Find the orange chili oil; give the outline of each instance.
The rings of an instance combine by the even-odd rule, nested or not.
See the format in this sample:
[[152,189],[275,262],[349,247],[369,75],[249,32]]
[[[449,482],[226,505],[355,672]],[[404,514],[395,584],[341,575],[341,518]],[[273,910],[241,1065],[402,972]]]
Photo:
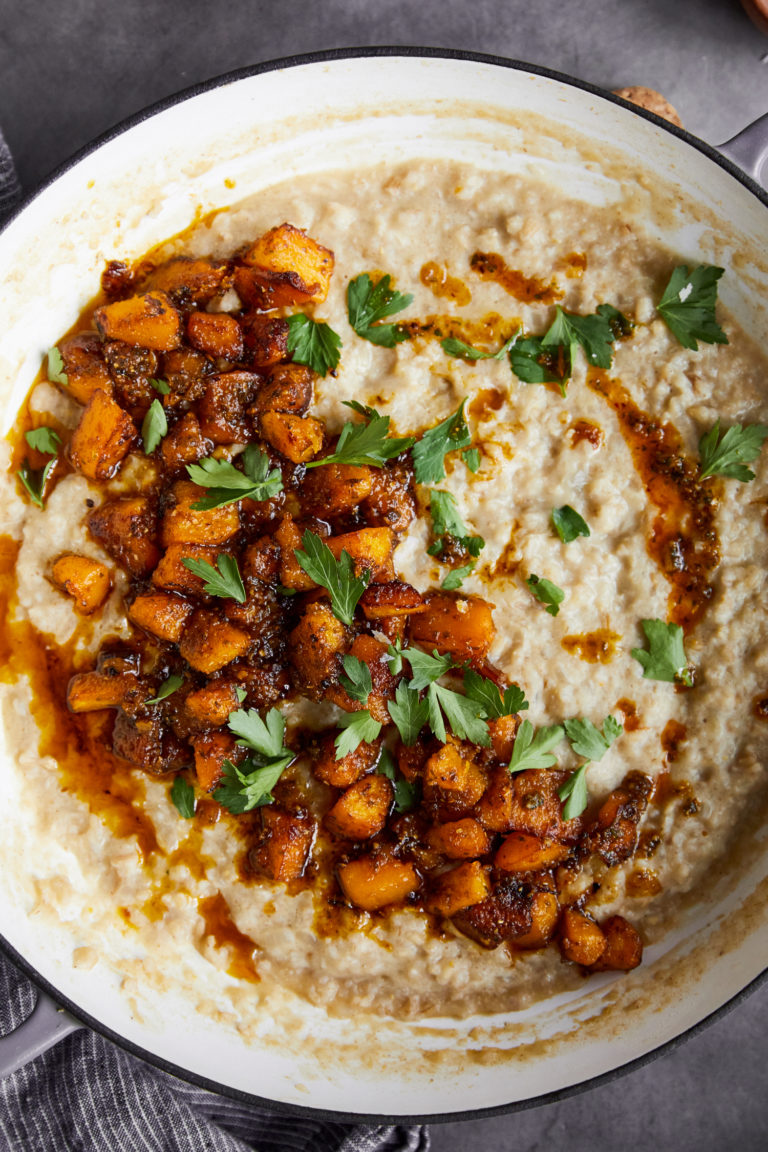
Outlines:
[[637,706],[635,702],[627,698],[622,697],[616,703],[615,708],[623,713],[624,718],[623,725],[626,732],[631,732],[637,730],[640,726],[641,721],[637,710]]
[[753,714],[757,719],[764,721],[768,721],[768,694],[761,693],[754,699],[752,708]]
[[613,659],[618,641],[622,639],[620,635],[607,628],[603,628],[591,632],[566,636],[561,640],[562,647],[571,654],[576,655],[585,662],[607,664]]
[[631,452],[634,464],[655,512],[646,542],[648,552],[670,585],[668,618],[688,632],[702,616],[713,595],[710,579],[720,560],[720,553],[716,522],[719,489],[716,482],[698,480],[698,463],[683,453],[681,437],[672,424],[662,424],[637,406],[621,383],[599,369],[590,369],[588,376],[589,386],[605,399],[617,416],[622,434]]
[[571,441],[571,446],[575,448],[580,443],[586,441],[595,449],[599,448],[603,441],[603,434],[600,426],[590,421],[583,419],[577,419],[570,425]]
[[563,298],[564,293],[554,281],[545,281],[539,278],[524,275],[521,271],[510,268],[500,254],[477,251],[470,257],[470,268],[483,279],[496,282],[509,294],[524,303],[552,304]]
[[434,296],[452,300],[459,306],[464,306],[470,304],[472,298],[470,290],[462,280],[449,274],[446,268],[435,261],[429,261],[423,265],[420,271],[420,282],[431,290]]

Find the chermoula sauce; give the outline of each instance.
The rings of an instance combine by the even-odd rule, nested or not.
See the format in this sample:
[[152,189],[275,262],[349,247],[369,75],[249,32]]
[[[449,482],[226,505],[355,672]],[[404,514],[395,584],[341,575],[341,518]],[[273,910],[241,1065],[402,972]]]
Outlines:
[[621,639],[620,635],[607,628],[603,628],[591,632],[574,635],[568,635],[562,639],[562,647],[571,654],[576,655],[585,662],[607,664],[614,658],[617,642]]
[[470,303],[472,298],[469,288],[458,277],[450,276],[446,268],[434,261],[429,261],[423,265],[420,271],[420,282],[431,290],[435,297],[453,300],[458,306],[464,306]]
[[555,281],[545,281],[536,277],[530,277],[517,270],[510,268],[499,254],[476,251],[470,258],[470,268],[483,279],[495,281],[509,294],[521,301],[527,303],[551,304],[563,298],[564,294]]

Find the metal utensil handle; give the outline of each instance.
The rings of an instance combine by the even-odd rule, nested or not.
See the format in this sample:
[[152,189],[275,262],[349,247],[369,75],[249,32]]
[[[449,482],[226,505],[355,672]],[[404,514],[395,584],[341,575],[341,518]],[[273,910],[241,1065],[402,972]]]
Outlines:
[[758,183],[768,190],[768,112],[729,140],[719,146],[719,151],[739,166]]
[[0,1079],[5,1078],[56,1044],[67,1035],[85,1026],[62,1009],[44,992],[38,990],[38,999],[31,1015],[11,1033],[0,1038]]

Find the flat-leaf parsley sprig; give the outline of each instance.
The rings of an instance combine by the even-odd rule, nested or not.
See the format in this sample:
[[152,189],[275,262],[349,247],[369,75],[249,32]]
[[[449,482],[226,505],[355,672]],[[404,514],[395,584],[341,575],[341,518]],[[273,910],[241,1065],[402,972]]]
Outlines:
[[314,320],[302,312],[287,317],[288,328],[287,349],[292,356],[294,362],[306,365],[323,377],[337,368],[340,360],[341,338],[327,323]]
[[318,467],[335,463],[348,465],[382,467],[390,460],[395,458],[415,444],[414,437],[393,437],[389,435],[390,417],[381,415],[373,409],[356,406],[354,401],[344,403],[362,413],[366,418],[364,423],[348,422],[344,424],[334,453],[307,463],[306,468]]
[[284,744],[285,719],[277,709],[271,708],[263,719],[256,710],[239,709],[230,714],[228,725],[230,732],[238,738],[237,745],[248,749],[248,755],[240,766],[228,760],[224,762],[224,772],[220,785],[213,794],[215,800],[234,814],[239,814],[274,801],[272,791],[282,774],[295,758],[295,753]]
[[207,561],[193,558],[182,558],[182,564],[194,575],[204,581],[203,590],[214,597],[233,599],[242,604],[247,598],[236,558],[223,552],[217,556],[216,568]]
[[385,319],[407,308],[413,302],[413,295],[401,293],[391,288],[391,278],[388,274],[381,277],[375,285],[366,272],[349,281],[347,292],[347,302],[349,323],[358,336],[376,345],[391,348],[398,343],[409,339],[409,333],[397,324],[383,324]]
[[412,448],[412,456],[414,463],[414,473],[417,483],[426,484],[436,483],[446,478],[444,459],[449,452],[468,448],[471,442],[471,434],[464,415],[466,400],[463,400],[456,411],[439,424],[425,432]]
[[645,619],[640,622],[648,642],[648,649],[632,648],[631,654],[643,667],[643,677],[666,682],[677,682],[687,687],[693,686],[693,674],[684,649],[682,627],[674,623],[666,623],[659,619]]
[[265,501],[278,494],[283,490],[282,472],[277,468],[270,468],[269,456],[255,445],[250,443],[245,449],[241,456],[243,467],[242,472],[231,462],[210,457],[202,459],[196,464],[187,465],[187,472],[194,483],[205,490],[205,495],[192,505],[193,510],[202,511],[225,506],[245,498],[257,501]]
[[307,529],[302,536],[302,549],[294,549],[294,554],[300,566],[311,579],[330,593],[331,608],[335,616],[347,626],[352,624],[355,609],[370,580],[370,573],[364,573],[359,577],[355,575],[353,560],[344,549],[337,560],[328,546],[319,536]]
[[566,720],[563,725],[572,748],[576,754],[585,758],[585,762],[579,766],[563,784],[558,791],[558,796],[564,803],[563,818],[567,820],[577,817],[586,809],[588,802],[588,791],[586,779],[586,772],[590,762],[599,761],[605,754],[614,742],[623,732],[623,726],[610,714],[605,719],[601,728],[597,728],[588,718]]
[[755,478],[755,473],[745,466],[754,462],[759,456],[763,443],[768,435],[768,427],[761,424],[745,425],[735,424],[721,434],[719,418],[713,427],[700,439],[699,450],[701,465],[699,479],[704,480],[711,476],[718,475],[743,482],[749,482]]
[[684,347],[694,351],[698,350],[698,342],[728,344],[728,338],[717,323],[715,317],[718,282],[725,270],[717,266],[701,265],[690,271],[686,265],[679,265],[674,270],[657,306],[657,310],[672,333]]

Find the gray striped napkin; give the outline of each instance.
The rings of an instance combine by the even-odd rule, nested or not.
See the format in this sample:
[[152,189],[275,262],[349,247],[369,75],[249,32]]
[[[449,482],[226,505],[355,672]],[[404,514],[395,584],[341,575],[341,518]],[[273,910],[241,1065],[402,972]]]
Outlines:
[[[426,1126],[364,1126],[308,1119],[240,1103],[195,1087],[151,1067],[86,1028],[72,1034],[0,1084],[0,1140],[4,1149],[22,1152],[245,1152],[250,1148],[263,1152],[428,1152],[431,1143]],[[0,1035],[7,1035],[29,1015],[35,1003],[35,987],[0,954]],[[0,132],[0,221],[15,205],[21,194],[10,152]],[[397,1107],[396,1100],[382,1101],[382,1111]]]

